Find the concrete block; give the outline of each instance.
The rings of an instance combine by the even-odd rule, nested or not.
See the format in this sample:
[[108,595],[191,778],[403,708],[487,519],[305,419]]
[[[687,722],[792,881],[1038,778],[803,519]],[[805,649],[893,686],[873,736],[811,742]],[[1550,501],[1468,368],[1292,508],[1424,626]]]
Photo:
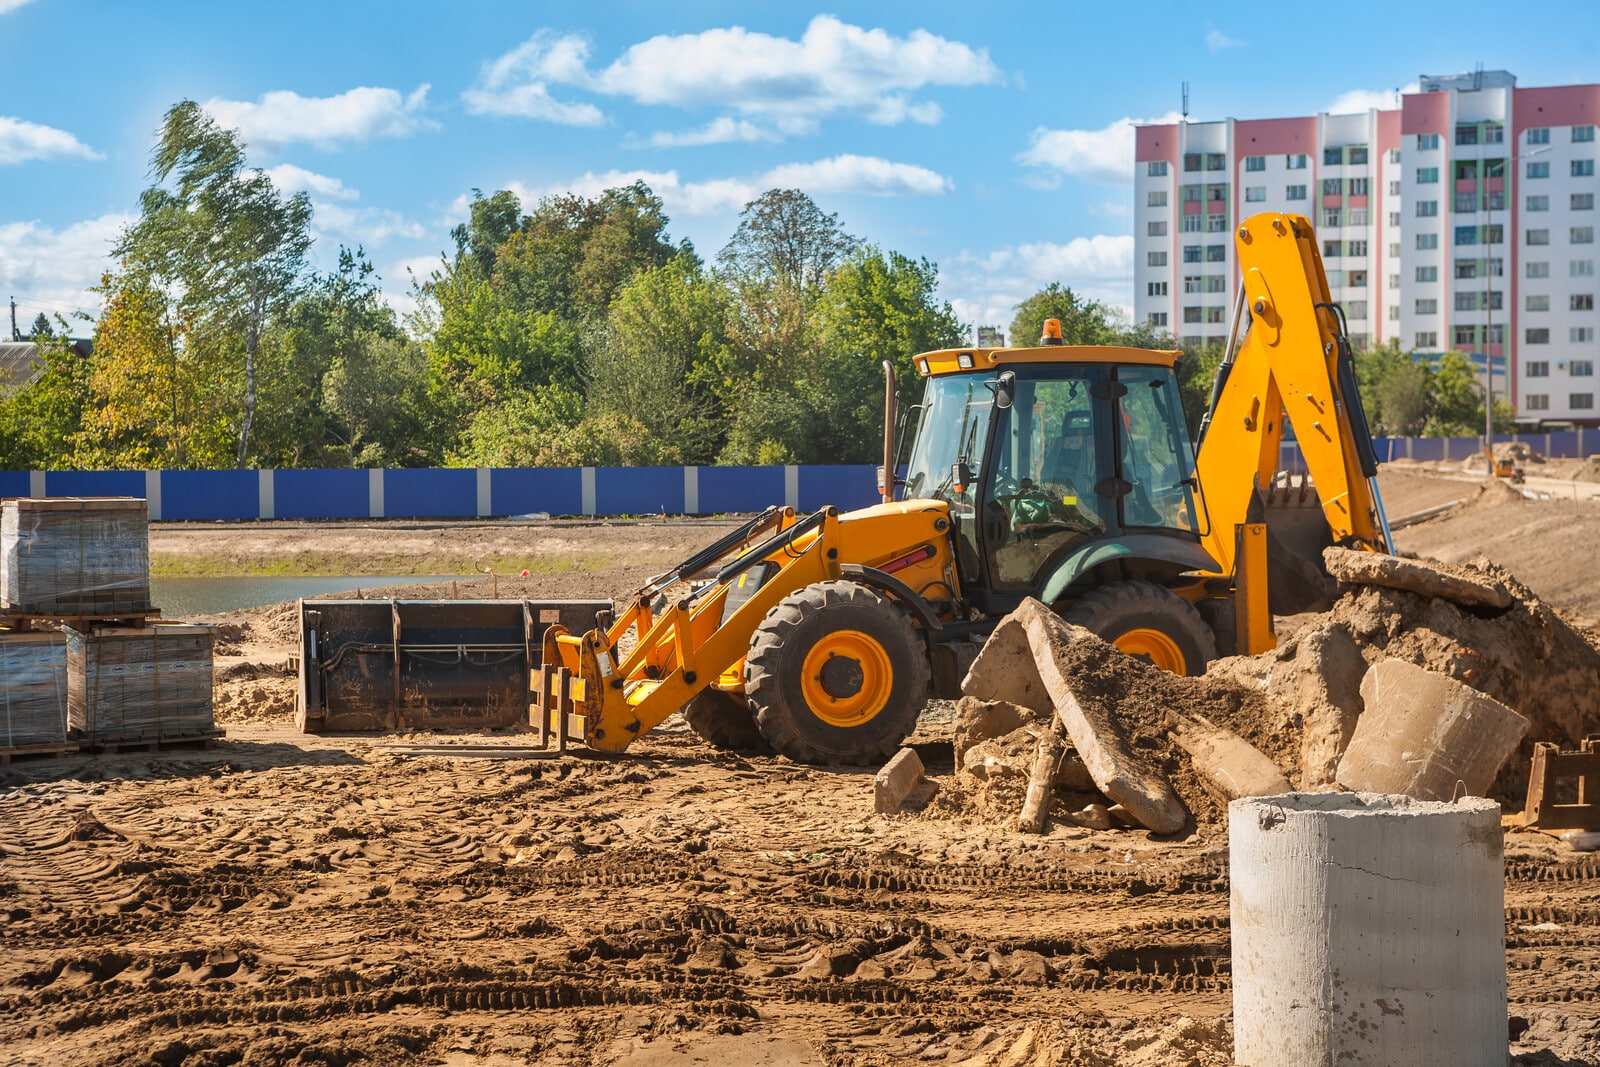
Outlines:
[[924,768],[919,756],[913,749],[907,747],[900,750],[877,774],[874,781],[874,810],[879,813],[895,813],[923,779]]
[[1290,791],[1290,782],[1271,759],[1240,736],[1199,716],[1173,716],[1173,736],[1177,743],[1189,754],[1202,783],[1209,791],[1225,802],[1243,797],[1279,795]]
[[963,694],[985,700],[1009,702],[1045,716],[1052,714],[1052,703],[1041,679],[1027,635],[1014,613],[1000,622],[973,663],[962,683]]
[[1038,721],[1039,715],[1010,701],[981,699],[964,695],[956,704],[954,715],[954,753],[956,764],[961,765],[968,750],[980,742],[1005,736],[1025,725]]
[[1503,609],[1511,605],[1512,597],[1501,584],[1492,580],[1474,581],[1445,571],[1427,561],[1397,557],[1380,553],[1351,550],[1332,545],[1323,551],[1324,562],[1330,574],[1339,581],[1354,584],[1383,586],[1449,600],[1467,606]]
[[1361,690],[1365,707],[1350,744],[1339,763],[1337,783],[1350,790],[1404,795],[1426,800],[1451,800],[1460,781],[1469,796],[1485,796],[1497,773],[1529,729],[1528,720],[1496,700],[1453,679],[1395,658],[1372,665],[1363,679]]
[[1080,702],[1060,666],[1065,647],[1077,639],[1100,640],[1088,631],[1068,624],[1038,600],[1028,598],[1006,621],[1019,620],[1027,635],[1037,674],[1078,754],[1102,793],[1125,808],[1141,825],[1157,833],[1171,833],[1181,829],[1189,817],[1164,776],[1137,759],[1109,707],[1090,701]]

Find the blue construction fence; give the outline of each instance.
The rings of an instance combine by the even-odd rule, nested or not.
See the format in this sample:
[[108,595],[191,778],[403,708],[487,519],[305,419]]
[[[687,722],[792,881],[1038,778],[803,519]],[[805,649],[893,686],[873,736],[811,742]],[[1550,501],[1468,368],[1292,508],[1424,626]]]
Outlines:
[[808,512],[829,504],[849,510],[877,503],[876,468],[870,465],[794,465],[725,467],[607,467],[503,469],[356,469],[177,471],[60,471],[0,472],[0,497],[131,496],[148,500],[151,520],[206,520],[418,518],[480,518],[528,515],[570,516],[697,515],[757,511],[775,503]]

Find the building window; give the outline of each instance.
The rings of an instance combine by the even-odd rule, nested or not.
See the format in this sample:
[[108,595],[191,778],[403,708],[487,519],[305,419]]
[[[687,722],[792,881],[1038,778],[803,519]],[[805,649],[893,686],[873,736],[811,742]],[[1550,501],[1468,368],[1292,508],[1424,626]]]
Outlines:
[[1549,177],[1550,172],[1549,163],[1542,161],[1537,162],[1529,162],[1525,164],[1525,176],[1529,179],[1544,179]]
[[1570,162],[1570,176],[1579,177],[1593,176],[1595,172],[1595,161],[1591,159],[1575,159]]
[[1415,247],[1419,250],[1432,250],[1438,248],[1438,233],[1420,233],[1415,236]]
[[1526,144],[1531,145],[1550,144],[1550,132],[1549,128],[1531,128],[1526,131]]
[[1593,210],[1594,206],[1594,193],[1573,193],[1570,198],[1570,209],[1574,211],[1587,210]]
[[1591,225],[1581,227],[1571,227],[1569,235],[1569,244],[1594,244],[1594,229]]
[[1198,306],[1183,307],[1183,319],[1184,323],[1198,323],[1202,321],[1202,309]]
[[1151,252],[1147,253],[1147,266],[1154,267],[1163,267],[1167,266],[1168,260],[1168,254],[1164,251],[1159,252]]
[[1200,154],[1194,153],[1184,154],[1183,161],[1183,168],[1185,172],[1199,172],[1202,168],[1203,158]]
[[1452,331],[1453,339],[1453,345],[1458,348],[1471,348],[1475,346],[1477,331],[1475,326],[1455,326]]
[[1499,244],[1504,242],[1504,233],[1502,224],[1496,223],[1483,227],[1483,240],[1485,244]]
[[1226,309],[1221,306],[1209,306],[1205,308],[1205,316],[1204,320],[1206,323],[1217,324],[1224,323],[1225,319]]
[[1343,179],[1339,178],[1329,178],[1323,180],[1321,184],[1321,191],[1323,196],[1338,196],[1343,194]]
[[1326,227],[1337,227],[1342,225],[1342,213],[1341,209],[1335,208],[1325,208],[1323,212],[1323,225]]
[[1474,192],[1455,194],[1453,205],[1453,209],[1458,213],[1475,212],[1478,208],[1478,194]]
[[1254,155],[1245,157],[1244,164],[1244,169],[1248,172],[1256,172],[1265,170],[1265,157],[1260,155]]
[[1454,230],[1454,244],[1459,247],[1478,244],[1479,232],[1479,226],[1457,226]]
[[1201,246],[1195,245],[1185,245],[1183,248],[1182,258],[1184,263],[1197,263],[1202,261],[1202,251]]
[[1591,410],[1594,406],[1594,398],[1592,393],[1571,393],[1569,396],[1569,408],[1574,411],[1579,410]]
[[1550,298],[1548,294],[1534,294],[1525,297],[1525,311],[1530,312],[1547,312],[1550,308]]
[[1424,167],[1416,169],[1416,180],[1418,184],[1436,184],[1439,180],[1439,167]]
[[1388,183],[1388,193],[1392,196],[1397,196],[1401,194],[1401,182],[1397,180]]
[[1181,190],[1181,196],[1183,201],[1188,202],[1199,202],[1202,198],[1202,189],[1200,185],[1184,185]]
[[1569,298],[1569,310],[1576,311],[1590,311],[1594,309],[1594,297],[1592,293],[1583,293],[1581,294],[1572,294]]
[[1168,324],[1168,315],[1164,312],[1153,312],[1148,314],[1147,321],[1149,325],[1157,327],[1166,327]]
[[1504,129],[1502,124],[1495,122],[1489,122],[1483,126],[1483,144],[1499,144],[1504,142]]
[[1416,315],[1432,315],[1437,314],[1437,299],[1427,298],[1429,299],[1416,299],[1414,307]]
[[[1459,291],[1454,294],[1454,306],[1456,311],[1470,311],[1482,309],[1485,302],[1485,294],[1476,290]],[[1500,290],[1492,290],[1487,295],[1489,306],[1495,310],[1501,309],[1503,294]]]
[[1147,223],[1147,235],[1153,237],[1161,237],[1167,234],[1167,221],[1152,221]]
[[1569,342],[1574,343],[1593,343],[1595,335],[1594,326],[1574,326],[1569,328]]
[[1548,394],[1525,394],[1524,399],[1524,403],[1527,410],[1534,411],[1548,410]]
[[1401,219],[1402,217],[1400,212],[1390,212],[1388,215],[1388,222],[1391,227],[1399,227],[1401,224]]
[[1204,291],[1208,293],[1222,293],[1226,291],[1228,278],[1223,275],[1207,275],[1204,280]]
[[1226,261],[1226,246],[1222,244],[1215,244],[1206,246],[1206,261],[1218,263]]
[[1181,217],[1180,231],[1187,233],[1196,232],[1201,232],[1202,228],[1202,216],[1198,214],[1186,214]]
[[[1525,329],[1525,344],[1549,344],[1549,329],[1545,327],[1530,327]],[[1548,374],[1548,364],[1539,364],[1545,367],[1544,374]],[[1532,370],[1530,369],[1530,376],[1535,376]],[[1528,364],[1532,368],[1536,364]]]
[[1286,169],[1292,170],[1299,169],[1305,169],[1307,165],[1307,158],[1306,154],[1287,154],[1285,158],[1286,164]]
[[1164,281],[1162,282],[1152,282],[1147,284],[1147,296],[1154,297],[1168,295],[1168,283]]
[[1212,185],[1207,188],[1207,199],[1212,202],[1226,202],[1227,185]]
[[1206,171],[1224,171],[1226,168],[1226,158],[1224,154],[1218,153],[1208,153],[1206,156]]
[[1479,144],[1479,130],[1476,124],[1458,124],[1455,129],[1455,144],[1459,146],[1474,145]]
[[1529,212],[1543,212],[1549,210],[1549,199],[1548,195],[1531,195],[1526,198],[1526,210]]
[[1401,161],[1401,151],[1397,148],[1389,149],[1388,156],[1388,162],[1392,164],[1399,164]]
[[1416,215],[1419,217],[1436,217],[1438,213],[1438,202],[1435,200],[1422,200],[1417,202],[1416,207]]
[[1368,147],[1365,145],[1350,146],[1347,150],[1347,162],[1352,165],[1363,165],[1368,163]]
[[1345,287],[1356,288],[1367,287],[1368,272],[1363,270],[1352,270],[1346,272],[1345,283]]
[[1415,280],[1418,282],[1436,282],[1438,279],[1438,270],[1437,266],[1419,266],[1415,268]]
[[1168,172],[1168,165],[1166,161],[1151,161],[1147,163],[1147,176],[1152,177],[1159,177],[1166,176]]
[[1331,147],[1324,149],[1324,165],[1340,165],[1343,161],[1343,147]]
[[1168,193],[1164,190],[1150,191],[1147,197],[1147,207],[1164,207],[1168,205]]
[[1438,150],[1440,143],[1440,137],[1438,133],[1416,134],[1416,147],[1420,150]]
[[1206,216],[1206,226],[1205,228],[1207,232],[1225,232],[1228,228],[1228,222],[1226,214],[1222,213],[1213,213]]
[[1571,142],[1576,143],[1594,142],[1595,137],[1595,126],[1591,124],[1586,125],[1574,125],[1571,129]]
[[1571,260],[1569,267],[1569,277],[1590,277],[1595,275],[1595,261],[1591,259],[1584,260]]
[[1302,200],[1306,199],[1306,186],[1302,184],[1300,185],[1290,185],[1286,186],[1286,200]]
[[1420,349],[1432,349],[1437,347],[1437,333],[1434,331],[1420,331],[1415,334],[1415,340],[1414,347]]
[[1549,229],[1527,229],[1525,236],[1525,243],[1529,246],[1541,246],[1550,244]]
[[1525,376],[1530,378],[1549,377],[1549,361],[1530,361],[1525,364]]
[[1186,275],[1183,280],[1185,293],[1197,293],[1202,291],[1202,277],[1197,275]]
[[1346,242],[1345,247],[1345,255],[1351,257],[1365,257],[1368,253],[1367,241],[1362,239],[1354,239]]
[[1532,279],[1545,278],[1549,278],[1549,265],[1548,261],[1529,261],[1525,263],[1525,277]]
[[1266,201],[1266,187],[1262,186],[1257,186],[1251,187],[1247,186],[1245,190],[1245,201],[1251,203]]
[[1348,301],[1345,306],[1347,318],[1354,321],[1365,321],[1368,316],[1368,302],[1364,300]]
[[1478,269],[1479,261],[1474,259],[1465,259],[1456,261],[1453,275],[1457,279],[1473,279],[1478,277],[1479,273]]
[[1589,377],[1594,375],[1594,362],[1591,360],[1573,360],[1569,366],[1569,375],[1576,377]]
[[1367,208],[1350,208],[1347,215],[1347,225],[1358,227],[1364,227],[1368,225],[1369,217],[1369,213]]
[[1348,187],[1349,194],[1353,196],[1365,196],[1369,195],[1370,179],[1363,177],[1350,179]]
[[1388,257],[1397,261],[1400,257],[1400,251],[1401,247],[1398,242],[1393,242],[1388,245]]
[[1342,256],[1343,252],[1343,242],[1336,240],[1325,240],[1323,244],[1323,258],[1338,258]]

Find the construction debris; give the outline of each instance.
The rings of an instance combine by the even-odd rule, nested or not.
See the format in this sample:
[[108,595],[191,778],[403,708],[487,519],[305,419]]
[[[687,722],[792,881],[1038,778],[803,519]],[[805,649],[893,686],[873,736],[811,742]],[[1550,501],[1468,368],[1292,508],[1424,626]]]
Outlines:
[[1173,715],[1173,735],[1178,744],[1188,753],[1203,783],[1224,803],[1240,798],[1280,795],[1292,791],[1288,779],[1273,761],[1234,732],[1218,726],[1201,715]]
[[923,780],[925,767],[914,749],[907,747],[899,750],[877,774],[874,780],[874,808],[877,813],[891,814],[899,810],[906,800]]
[[1466,606],[1503,610],[1511,605],[1512,597],[1499,582],[1454,573],[1439,564],[1378,553],[1356,551],[1333,546],[1324,550],[1323,557],[1328,570],[1336,579],[1350,584],[1380,586],[1446,599]]
[[1044,825],[1051,795],[1053,791],[1058,767],[1065,749],[1059,735],[1051,731],[1043,733],[1039,737],[1024,804],[1018,822],[1018,831],[1025,833],[1039,833]]
[[1352,791],[1403,795],[1425,800],[1450,801],[1461,795],[1484,796],[1503,765],[1528,730],[1529,721],[1500,702],[1450,678],[1399,660],[1387,660],[1370,667],[1361,685],[1365,709],[1338,769],[1338,784]]

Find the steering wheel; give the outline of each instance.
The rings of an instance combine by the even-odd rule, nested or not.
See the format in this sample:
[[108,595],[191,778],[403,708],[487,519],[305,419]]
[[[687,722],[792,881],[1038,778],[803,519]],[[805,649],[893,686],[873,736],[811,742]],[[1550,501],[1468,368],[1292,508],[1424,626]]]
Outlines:
[[995,499],[1007,508],[1013,528],[1022,525],[1035,526],[1051,524],[1066,525],[1080,525],[1083,521],[1082,512],[1073,504],[1066,503],[1068,499],[1077,499],[1070,487],[1053,485],[1047,488],[1043,486],[1030,486],[1005,495],[997,494]]

